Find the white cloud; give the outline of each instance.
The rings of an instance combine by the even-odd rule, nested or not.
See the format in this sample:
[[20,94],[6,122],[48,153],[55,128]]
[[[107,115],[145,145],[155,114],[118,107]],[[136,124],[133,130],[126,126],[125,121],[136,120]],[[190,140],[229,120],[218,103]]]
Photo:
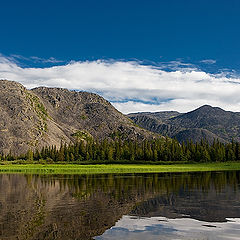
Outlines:
[[227,77],[223,74],[219,75],[213,75],[199,70],[195,68],[190,68],[188,64],[181,69],[170,71],[165,71],[159,67],[141,64],[133,61],[129,62],[117,61],[113,61],[109,62],[100,60],[96,61],[74,62],[64,65],[45,68],[26,68],[20,67],[17,63],[6,57],[0,56],[0,79],[5,79],[17,81],[21,83],[28,88],[40,86],[57,87],[62,87],[70,89],[90,91],[98,93],[113,103],[116,108],[125,113],[140,111],[151,111],[174,110],[185,112],[191,110],[204,104],[208,104],[221,107],[227,110],[240,111],[240,78]]
[[65,61],[59,60],[53,57],[47,58],[42,58],[35,56],[26,57],[21,55],[13,54],[9,56],[5,56],[1,54],[0,53],[0,57],[2,60],[4,59],[14,63],[18,64],[23,61],[25,62],[36,63],[47,64],[47,63],[51,64],[62,63]]
[[27,60],[32,61],[34,61],[36,63],[61,63],[64,61],[56,59],[52,57],[48,58],[47,59],[34,56],[32,56]]
[[203,59],[205,60],[201,60],[200,62],[206,64],[215,64],[216,62],[216,60],[210,59]]

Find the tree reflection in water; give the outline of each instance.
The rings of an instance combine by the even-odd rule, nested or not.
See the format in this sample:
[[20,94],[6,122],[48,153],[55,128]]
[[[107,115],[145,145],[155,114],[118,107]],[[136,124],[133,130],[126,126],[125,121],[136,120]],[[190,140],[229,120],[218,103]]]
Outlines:
[[194,219],[209,222],[226,222],[228,218],[240,218],[240,172],[232,171],[227,172],[175,173],[141,174],[116,175],[112,174],[94,175],[28,175],[6,174],[0,175],[0,239],[89,239],[102,234],[116,223],[124,215],[149,218],[159,217],[172,218],[181,218],[184,214]]

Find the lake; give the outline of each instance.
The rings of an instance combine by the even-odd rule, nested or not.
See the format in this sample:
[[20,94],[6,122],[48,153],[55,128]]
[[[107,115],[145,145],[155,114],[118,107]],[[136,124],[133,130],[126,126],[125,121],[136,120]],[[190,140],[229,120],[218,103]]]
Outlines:
[[19,239],[17,240],[28,239],[45,239],[49,240],[56,239],[66,240],[75,239],[94,239],[98,240],[109,239],[131,240],[200,239],[240,239],[240,171],[225,171],[221,172],[169,173],[147,174],[121,174],[77,175],[58,175],[0,174],[0,240]]

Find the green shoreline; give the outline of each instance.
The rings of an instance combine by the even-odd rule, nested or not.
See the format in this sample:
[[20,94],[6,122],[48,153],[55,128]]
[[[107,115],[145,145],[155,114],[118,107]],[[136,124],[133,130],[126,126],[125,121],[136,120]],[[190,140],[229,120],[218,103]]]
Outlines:
[[0,174],[7,173],[12,173],[35,174],[93,174],[120,173],[150,173],[173,172],[190,172],[213,171],[221,171],[240,170],[240,162],[225,162],[223,163],[206,163],[184,164],[158,165],[149,165],[137,164],[139,165],[131,164],[108,164],[88,165],[66,164],[40,164],[10,165],[0,165]]

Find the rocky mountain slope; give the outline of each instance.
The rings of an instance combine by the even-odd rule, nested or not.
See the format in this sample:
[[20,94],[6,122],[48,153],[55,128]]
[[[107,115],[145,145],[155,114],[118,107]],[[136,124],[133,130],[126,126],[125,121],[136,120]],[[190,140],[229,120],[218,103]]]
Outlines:
[[53,145],[60,146],[61,142],[72,142],[77,139],[95,138],[102,139],[106,138],[111,139],[117,136],[129,139],[139,139],[151,138],[157,136],[147,131],[135,126],[131,120],[119,112],[107,101],[103,98],[93,93],[70,91],[66,89],[41,87],[30,90],[28,90],[20,84],[16,82],[4,80],[0,80],[0,152],[7,153],[10,151],[14,154],[20,154],[26,152],[30,148],[34,149]]
[[195,142],[199,141],[203,138],[211,142],[216,138],[223,142],[229,142],[233,137],[236,141],[240,141],[240,113],[236,112],[224,111],[223,109],[216,107],[212,107],[208,105],[205,105],[195,110],[187,113],[169,112],[147,113],[134,113],[128,115],[135,123],[144,128],[154,132],[159,133],[166,136],[172,137],[176,137],[180,142],[188,140],[186,139],[191,139]]

